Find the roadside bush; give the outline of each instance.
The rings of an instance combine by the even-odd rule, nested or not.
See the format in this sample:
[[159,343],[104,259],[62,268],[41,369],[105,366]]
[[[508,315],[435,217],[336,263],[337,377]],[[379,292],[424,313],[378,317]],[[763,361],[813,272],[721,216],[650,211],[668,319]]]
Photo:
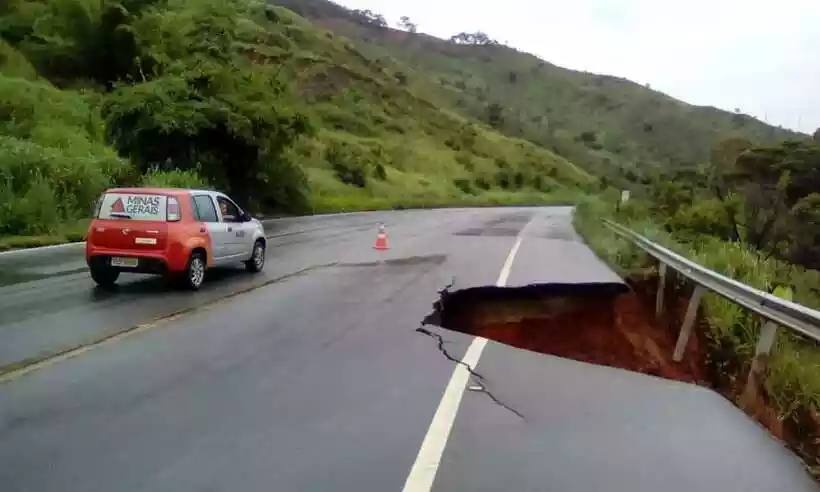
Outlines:
[[533,177],[532,186],[536,190],[547,193],[553,191],[555,183],[551,178],[545,178],[539,174]]
[[9,76],[22,78],[32,80],[36,80],[38,76],[36,70],[26,57],[5,41],[0,38],[0,72]]
[[127,165],[111,151],[87,155],[73,155],[57,148],[45,147],[33,142],[10,137],[0,137],[0,177],[3,181],[0,187],[0,234],[40,234],[55,232],[63,221],[71,221],[90,216],[93,204],[101,192],[113,183],[113,178]]
[[163,171],[156,168],[152,168],[140,178],[139,185],[147,187],[174,188],[203,189],[210,188],[207,180],[201,177],[196,171],[190,170],[181,170],[177,169],[168,171]]
[[475,182],[476,187],[482,190],[488,190],[491,188],[491,184],[488,181],[484,176],[479,176],[477,177],[476,177],[474,182]]
[[514,174],[514,184],[516,189],[521,189],[524,185],[525,181],[525,177],[523,173],[519,171]]
[[668,227],[672,230],[695,237],[702,235],[721,237],[729,237],[731,231],[726,219],[726,214],[723,203],[715,199],[701,199],[696,201],[690,206],[681,206],[676,213],[667,220]]
[[502,170],[497,171],[495,178],[495,183],[501,188],[505,190],[509,190],[512,186],[513,182],[513,177],[511,171],[504,169],[500,169]]

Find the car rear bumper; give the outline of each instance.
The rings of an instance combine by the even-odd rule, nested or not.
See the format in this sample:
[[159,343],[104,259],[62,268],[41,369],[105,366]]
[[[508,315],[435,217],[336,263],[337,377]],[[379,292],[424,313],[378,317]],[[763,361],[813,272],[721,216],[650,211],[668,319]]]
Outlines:
[[106,268],[111,266],[110,261],[112,257],[119,256],[139,259],[137,267],[123,267],[119,266],[113,267],[122,272],[157,274],[167,274],[170,270],[168,264],[164,257],[149,255],[135,255],[131,253],[109,254],[95,253],[87,256],[87,263],[90,268]]

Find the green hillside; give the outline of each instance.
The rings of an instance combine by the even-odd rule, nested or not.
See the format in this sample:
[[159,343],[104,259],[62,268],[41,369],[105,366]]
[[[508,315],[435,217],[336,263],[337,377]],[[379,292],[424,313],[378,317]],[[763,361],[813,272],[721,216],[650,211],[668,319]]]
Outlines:
[[431,95],[462,113],[489,122],[505,133],[538,143],[594,171],[615,174],[631,169],[645,170],[655,166],[686,167],[706,162],[712,145],[729,136],[744,137],[760,145],[788,138],[802,138],[806,136],[768,125],[747,115],[731,113],[714,108],[693,106],[625,79],[564,69],[533,56],[498,44],[482,34],[461,36],[456,42],[389,28],[375,14],[351,11],[326,0],[274,0],[308,17],[316,23],[355,40],[358,48],[370,56],[396,59],[406,64],[418,78],[426,79]]
[[408,80],[401,67],[389,59],[374,59],[363,54],[348,40],[316,28],[302,18],[274,6],[279,23],[267,26],[273,37],[253,48],[261,56],[266,57],[294,80],[299,99],[320,127],[316,135],[295,145],[292,153],[308,170],[316,203],[322,208],[332,207],[336,199],[355,207],[351,197],[362,203],[382,197],[398,200],[398,204],[446,203],[460,196],[514,191],[551,192],[593,182],[589,175],[569,162],[530,142],[507,137],[481,122],[442,107],[428,97],[424,85]]
[[10,0],[0,5],[0,235],[58,236],[29,242],[64,240],[72,226],[90,215],[94,199],[106,186],[140,184],[219,187],[235,196],[241,203],[257,211],[298,213],[320,211],[461,204],[543,203],[575,196],[580,187],[596,186],[594,178],[565,159],[524,139],[511,138],[430,96],[426,80],[408,76],[406,68],[385,57],[374,58],[344,38],[320,28],[283,7],[249,0]]

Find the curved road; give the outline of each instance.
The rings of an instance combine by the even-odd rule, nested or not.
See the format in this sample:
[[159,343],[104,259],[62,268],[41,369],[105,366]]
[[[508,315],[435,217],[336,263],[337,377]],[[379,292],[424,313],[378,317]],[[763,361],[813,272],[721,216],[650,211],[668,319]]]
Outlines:
[[[243,490],[369,491],[548,490],[567,491],[818,490],[796,459],[751,420],[713,392],[700,387],[524,351],[428,326],[432,337],[416,331],[438,297],[437,291],[454,281],[454,289],[486,285],[524,285],[537,282],[618,282],[618,278],[582,244],[572,229],[570,208],[499,208],[369,213],[276,220],[266,224],[271,240],[265,273],[254,276],[237,269],[212,273],[199,293],[168,291],[157,278],[132,276],[115,293],[96,290],[83,270],[80,245],[0,255],[0,364],[7,371],[27,361],[46,360],[0,378],[0,491],[156,491]],[[379,222],[387,224],[391,250],[382,253],[371,248]],[[471,364],[480,380],[440,352],[435,335],[441,336],[448,355]],[[93,341],[127,331],[100,345]],[[49,356],[87,345],[61,357]]]

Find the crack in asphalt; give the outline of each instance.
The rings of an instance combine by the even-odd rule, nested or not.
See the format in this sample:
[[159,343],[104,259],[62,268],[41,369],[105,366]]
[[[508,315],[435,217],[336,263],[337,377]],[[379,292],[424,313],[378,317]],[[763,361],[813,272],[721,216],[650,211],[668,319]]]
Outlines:
[[415,331],[430,337],[437,341],[437,350],[447,359],[464,367],[474,379],[474,383],[478,386],[478,389],[467,388],[472,391],[478,391],[488,396],[494,403],[511,412],[523,420],[527,421],[523,414],[503,402],[490,391],[485,378],[477,372],[468,364],[452,356],[444,346],[448,342],[439,334],[424,327],[427,326],[439,326],[435,321],[441,322],[441,314],[444,308],[444,302],[451,293],[450,290],[455,284],[456,280],[454,276],[450,283],[438,291],[439,298],[434,304],[434,311],[423,320],[420,325]]
[[526,421],[526,419],[523,414],[503,402],[496,397],[486,386],[486,382],[482,379],[477,381],[476,382],[480,389],[471,389],[471,391],[477,391],[483,393],[489,397],[493,402],[518,416],[523,420]]
[[523,420],[527,421],[523,414],[503,402],[491,392],[487,386],[486,379],[480,374],[475,371],[470,365],[465,363],[461,360],[454,358],[444,347],[445,341],[441,335],[425,328],[422,325],[415,330],[416,331],[432,338],[437,341],[437,350],[447,359],[464,367],[474,377],[474,383],[480,388],[476,389],[470,389],[470,391],[478,391],[488,396],[494,403],[511,412]]
[[445,342],[442,336],[425,328],[421,324],[415,331],[426,335],[436,340],[438,350],[449,360],[465,367],[469,373],[477,379],[483,382],[484,377],[473,370],[471,366],[458,359],[454,358],[444,347]]

